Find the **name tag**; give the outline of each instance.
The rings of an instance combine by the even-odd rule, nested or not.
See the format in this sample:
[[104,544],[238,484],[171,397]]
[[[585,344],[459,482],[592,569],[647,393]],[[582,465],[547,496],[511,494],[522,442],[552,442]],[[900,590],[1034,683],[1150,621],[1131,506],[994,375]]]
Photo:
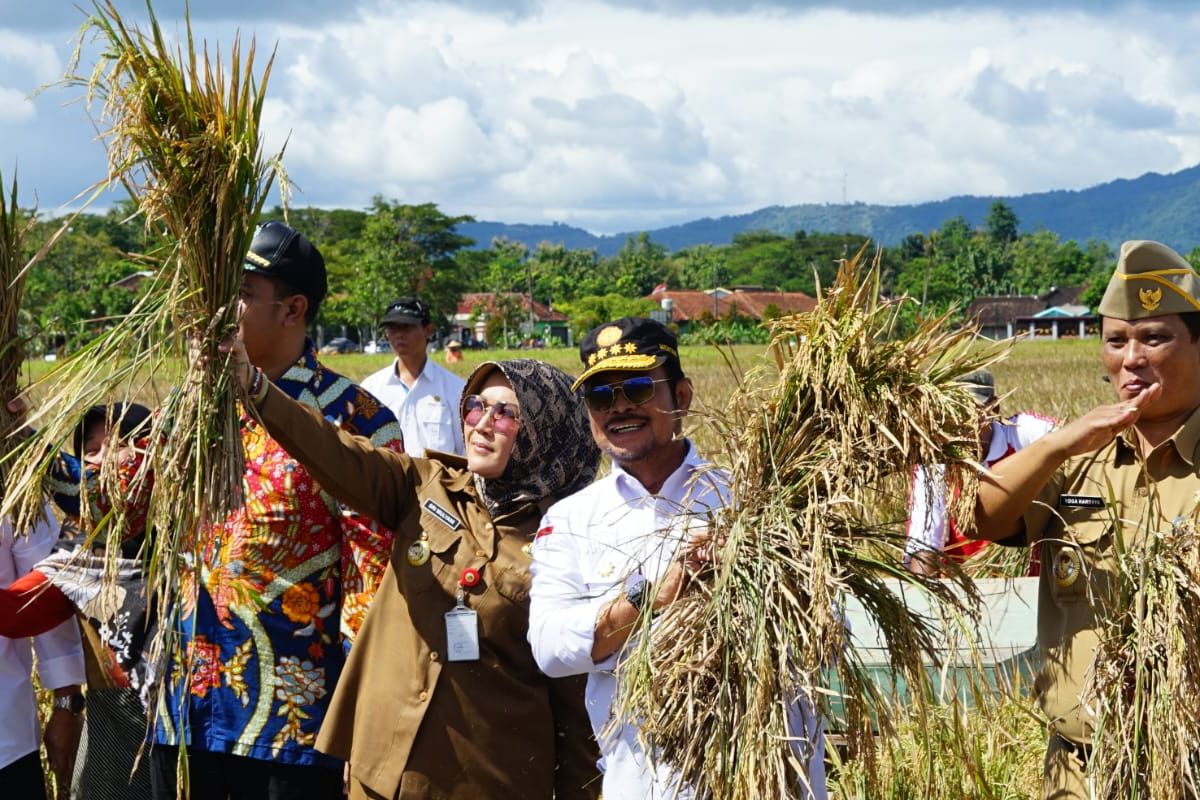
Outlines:
[[445,613],[447,641],[447,661],[468,661],[479,660],[478,623],[476,611],[460,606]]
[[1061,508],[1101,508],[1105,507],[1105,502],[1103,498],[1098,496],[1074,495],[1060,495],[1058,506]]
[[431,499],[427,499],[423,504],[423,508],[433,516],[454,531],[456,531],[463,527],[462,523],[448,510],[444,508]]

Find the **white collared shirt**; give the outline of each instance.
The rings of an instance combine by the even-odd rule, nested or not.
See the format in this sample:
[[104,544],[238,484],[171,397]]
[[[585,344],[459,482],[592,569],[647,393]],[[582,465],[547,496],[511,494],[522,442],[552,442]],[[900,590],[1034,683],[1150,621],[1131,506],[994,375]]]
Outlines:
[[459,403],[466,381],[427,358],[421,372],[411,388],[405,385],[397,373],[398,358],[390,366],[372,374],[361,382],[361,386],[392,411],[401,425],[405,452],[414,457],[421,457],[429,450],[465,455],[462,420],[459,415]]
[[[627,722],[606,736],[617,686],[614,670],[622,651],[596,664],[591,655],[599,610],[625,591],[631,576],[641,576],[653,583],[666,571],[678,548],[692,532],[707,528],[711,514],[728,503],[728,476],[697,455],[690,441],[685,459],[656,495],[649,494],[638,480],[615,464],[610,475],[551,506],[541,523],[533,552],[529,640],[538,666],[551,678],[587,673],[586,706],[601,752],[604,800],[692,797],[686,786],[680,792],[675,775],[661,762],[652,763],[639,744],[635,727]],[[792,729],[809,731],[816,750],[808,778],[816,789],[815,798],[825,798],[823,735],[819,724],[804,707],[797,715]]]
[[[15,639],[0,636],[0,706],[3,710],[4,724],[0,725],[0,769],[39,749],[40,737],[34,691],[31,680],[33,648],[37,651],[39,677],[43,688],[54,689],[85,682],[84,658],[76,619],[72,618],[47,632],[33,638],[31,647],[29,638]],[[0,520],[0,586],[7,587],[15,580],[32,570],[39,561],[49,555],[58,537],[58,528],[48,507],[46,518],[24,537],[14,535],[10,519]]]
[[[945,469],[943,465],[935,465],[929,468],[920,465],[914,469],[912,487],[910,492],[905,559],[922,551],[942,551],[946,546],[950,535],[945,480]],[[1055,429],[1058,425],[1054,420],[1029,413],[1018,413],[1005,419],[992,421],[992,437],[982,465],[989,468]]]

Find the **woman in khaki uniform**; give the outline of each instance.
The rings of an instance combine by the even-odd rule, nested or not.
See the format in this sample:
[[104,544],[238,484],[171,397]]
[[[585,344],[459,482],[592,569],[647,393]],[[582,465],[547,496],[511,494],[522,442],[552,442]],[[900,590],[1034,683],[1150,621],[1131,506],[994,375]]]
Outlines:
[[397,533],[391,562],[341,676],[317,742],[318,749],[349,761],[350,798],[508,798],[593,798],[598,795],[597,752],[583,703],[584,682],[548,678],[538,670],[527,642],[531,548],[538,522],[548,505],[593,481],[599,454],[589,432],[585,410],[570,391],[571,378],[543,362],[520,360],[482,364],[469,378],[462,401],[467,458],[434,453],[420,459],[372,447],[367,440],[347,434],[279,391],[241,357],[237,343],[233,344],[238,373],[271,435],[336,498]]

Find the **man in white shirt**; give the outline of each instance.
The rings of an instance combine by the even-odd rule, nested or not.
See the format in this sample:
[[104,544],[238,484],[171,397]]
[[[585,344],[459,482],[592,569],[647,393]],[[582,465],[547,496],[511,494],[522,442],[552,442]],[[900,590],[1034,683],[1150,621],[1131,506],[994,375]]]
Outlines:
[[361,386],[377,398],[394,413],[401,426],[405,451],[415,457],[422,457],[427,450],[465,455],[459,404],[465,381],[428,358],[427,345],[434,333],[429,306],[417,297],[406,297],[389,304],[382,321],[385,336],[396,355],[394,363],[362,380]]
[[[909,570],[917,574],[934,575],[939,574],[941,558],[949,558],[962,563],[987,546],[988,542],[965,537],[948,516],[944,465],[915,467],[909,502],[905,563]],[[999,399],[996,395],[994,377],[989,370],[979,370],[962,378],[977,402],[984,420],[980,430],[980,455],[983,466],[989,469],[1004,459],[1055,429],[1057,421],[1030,413],[1018,413],[1003,419],[999,418]],[[1029,566],[1029,575],[1037,575],[1040,566],[1035,559]]]
[[[639,612],[647,604],[660,611],[686,591],[690,577],[708,558],[707,531],[710,515],[728,501],[728,476],[698,455],[692,443],[681,435],[681,421],[691,404],[693,387],[681,369],[675,335],[654,320],[627,317],[596,328],[583,339],[580,350],[586,369],[575,384],[584,387],[593,437],[614,462],[610,475],[549,508],[536,535],[533,553],[529,640],[539,667],[552,678],[587,673],[586,706],[600,747],[604,800],[691,797],[692,793],[667,766],[642,750],[634,723],[623,721],[609,729],[616,689],[615,667],[622,656]],[[796,704],[793,729],[799,739],[798,756],[809,759],[810,796],[797,789],[797,796],[825,797],[822,727],[803,703]]]
[[[54,690],[54,704],[44,737],[50,764],[62,785],[69,785],[81,729],[83,702],[80,686],[85,680],[84,659],[77,622],[72,618],[49,631],[30,640],[0,637],[0,705],[4,721],[0,728],[0,793],[8,798],[45,798],[39,751],[38,717],[32,681],[32,651],[37,650],[39,678],[43,687]],[[0,520],[0,586],[7,586],[33,569],[36,563],[50,554],[58,535],[48,507],[45,519],[25,536],[16,535],[8,519]]]

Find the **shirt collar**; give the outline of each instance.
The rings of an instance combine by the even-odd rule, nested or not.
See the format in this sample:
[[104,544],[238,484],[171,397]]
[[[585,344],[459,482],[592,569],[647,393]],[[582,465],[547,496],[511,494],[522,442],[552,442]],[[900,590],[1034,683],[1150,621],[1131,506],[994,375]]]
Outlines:
[[[1198,407],[1169,439],[1158,447],[1162,447],[1169,443],[1174,447],[1177,454],[1190,467],[1195,467],[1197,460],[1197,449],[1200,444],[1200,407]],[[1122,432],[1116,440],[1118,450],[1117,459],[1122,461],[1127,460],[1132,461],[1136,459],[1136,447],[1133,439],[1135,432],[1132,427]]]
[[[690,439],[686,439],[687,450],[681,464],[663,483],[658,495],[671,498],[682,496],[693,473],[698,469],[705,466],[708,462],[700,456]],[[639,480],[613,461],[612,470],[618,489],[623,493],[635,496],[648,496],[649,494]]]
[[288,368],[276,383],[277,386],[294,399],[308,386],[312,379],[321,369],[315,346],[311,339],[306,338],[304,350],[299,359]]
[[1200,443],[1200,407],[1198,407],[1171,438],[1180,457],[1190,466],[1195,466],[1197,448]]
[[[389,381],[404,385],[398,374],[398,368],[400,361],[397,356],[393,361],[392,367],[389,373]],[[428,379],[426,376],[431,360],[427,355],[421,370],[414,379],[414,384],[420,382],[422,378]]]

